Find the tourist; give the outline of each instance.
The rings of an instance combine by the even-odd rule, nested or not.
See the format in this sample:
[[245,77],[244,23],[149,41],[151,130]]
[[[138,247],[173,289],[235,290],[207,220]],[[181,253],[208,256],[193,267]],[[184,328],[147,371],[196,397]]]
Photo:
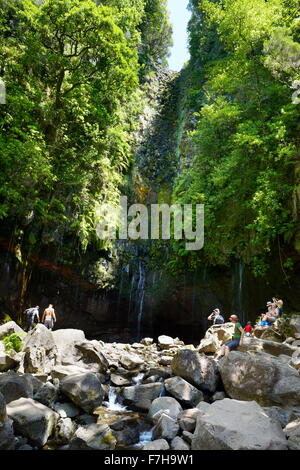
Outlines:
[[36,320],[37,324],[40,320],[39,315],[39,306],[35,306],[37,307],[27,309],[24,313],[26,316],[27,331],[29,332],[30,331],[34,328],[34,324]]
[[244,328],[245,332],[245,336],[250,337],[253,335],[253,327],[251,321],[248,321],[246,327]]
[[56,317],[54,309],[52,304],[50,304],[47,309],[46,308],[43,314],[42,321],[47,328],[51,330],[52,330],[56,321]]
[[214,321],[214,325],[217,324],[224,324],[225,322],[224,318],[223,317],[220,313],[220,311],[217,307],[216,309],[214,309],[210,316],[208,318],[209,321]]
[[237,349],[238,346],[242,344],[243,340],[244,332],[244,330],[241,325],[237,316],[238,315],[231,315],[230,317],[230,321],[235,325],[234,332],[231,341],[228,342],[223,345],[222,345],[221,349],[216,358],[216,360],[220,359],[220,357],[228,355],[230,351]]
[[283,302],[278,295],[273,298],[273,301],[276,306],[276,311],[275,309],[276,317],[279,318],[282,316],[283,312]]

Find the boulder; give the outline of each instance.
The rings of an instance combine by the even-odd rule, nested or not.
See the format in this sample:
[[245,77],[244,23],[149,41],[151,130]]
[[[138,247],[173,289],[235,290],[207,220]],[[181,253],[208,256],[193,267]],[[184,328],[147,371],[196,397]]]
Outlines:
[[84,364],[91,366],[91,365],[95,365],[96,367],[95,371],[105,373],[109,366],[109,364],[104,354],[100,351],[100,346],[97,342],[93,341],[86,341],[75,344],[75,347],[79,352],[80,361]]
[[156,376],[166,379],[170,378],[172,374],[171,371],[172,370],[156,367],[152,367],[154,368],[150,368],[145,374],[144,379],[146,379],[152,376]]
[[175,419],[164,413],[163,413],[160,418],[153,430],[153,438],[156,439],[161,439],[159,438],[165,439],[169,441],[173,440],[177,435],[180,429],[179,425]]
[[19,363],[19,360],[16,360],[17,356],[13,357],[12,357],[8,354],[4,352],[0,352],[0,372],[3,372],[16,368]]
[[174,339],[171,337],[164,335],[162,335],[158,337],[158,345],[161,350],[167,350],[173,347],[174,347]]
[[243,352],[264,352],[271,355],[276,356],[285,355],[291,357],[298,349],[288,344],[267,340],[248,337],[245,337],[242,345],[238,347],[238,351]]
[[205,414],[201,415],[197,418],[197,424],[192,443],[192,450],[287,450],[287,446],[286,439],[279,423],[275,422],[266,415],[261,407],[255,402],[244,402],[235,400],[225,399],[223,400],[214,402],[209,408]]
[[115,449],[116,443],[116,439],[108,425],[104,424],[90,424],[88,425],[79,427],[70,442],[69,449],[72,450],[111,450]]
[[194,432],[196,425],[196,421],[195,419],[187,418],[183,418],[179,420],[179,424],[180,428],[184,431]]
[[0,340],[4,339],[5,337],[9,336],[14,333],[20,333],[26,335],[25,331],[20,327],[13,321],[10,321],[0,326]]
[[279,422],[282,428],[286,427],[287,425],[290,421],[293,414],[293,410],[290,408],[283,408],[275,406],[271,406],[273,407],[264,407],[263,409],[266,414],[272,419]]
[[75,343],[81,343],[85,341],[85,335],[83,331],[75,329],[63,329],[57,330],[52,332],[53,338],[58,351],[59,359],[61,363],[67,363],[71,364],[77,361],[77,357],[78,351],[75,347]]
[[[300,314],[292,314],[290,318],[290,327],[292,328],[294,335],[298,333],[300,333]],[[1,335],[0,338],[1,340]]]
[[188,445],[186,441],[184,441],[181,437],[177,436],[172,440],[170,448],[171,447],[172,450],[182,451],[186,451],[190,450],[190,446]]
[[43,386],[34,394],[33,398],[37,401],[45,405],[45,406],[52,407],[55,401],[57,400],[58,396],[58,391],[56,387],[50,382],[45,383],[47,384],[43,384]]
[[148,416],[151,420],[152,419],[154,415],[158,412],[162,410],[164,413],[175,419],[177,418],[179,414],[182,410],[182,407],[175,398],[171,397],[159,397],[154,400],[151,405],[149,409]]
[[287,443],[289,450],[300,450],[300,420],[295,421],[291,422],[285,427],[284,432],[285,434],[288,439]]
[[55,431],[55,439],[60,445],[67,444],[68,444],[74,435],[76,430],[76,426],[70,418],[63,418],[65,419],[60,418],[58,421]]
[[54,411],[30,398],[21,398],[11,402],[7,406],[7,414],[13,421],[13,425],[16,432],[28,438],[31,443],[38,447],[41,447],[45,445],[48,439],[53,433],[59,417]]
[[194,385],[202,391],[209,393],[214,393],[217,389],[219,381],[219,375],[216,363],[210,358],[202,354],[201,355],[197,352],[186,349],[182,349],[177,353],[172,362],[172,370],[174,375],[179,376],[183,378],[190,383]]
[[292,357],[291,360],[291,364],[296,370],[300,370],[300,350],[298,347],[298,350],[294,352]]
[[0,374],[0,392],[2,393],[7,404],[20,398],[33,398],[33,387],[24,376],[18,376],[15,372],[9,371],[11,372]]
[[140,436],[138,419],[135,417],[126,417],[118,420],[111,424],[110,425],[112,432],[117,441],[117,444],[123,446],[133,445],[139,442]]
[[54,411],[58,413],[61,418],[74,418],[79,415],[81,413],[80,409],[71,403],[55,403],[53,406]]
[[183,431],[182,435],[182,439],[190,445],[192,444],[193,436],[193,434],[191,432],[187,431]]
[[122,390],[122,394],[124,401],[124,403],[130,405],[136,409],[145,410],[145,411],[149,410],[150,406],[154,399],[158,398],[162,392],[164,388],[163,383],[159,382],[157,383],[145,384],[128,387],[124,387]]
[[223,392],[216,392],[211,398],[212,402],[219,400],[224,400],[222,399],[226,398],[226,394]]
[[149,346],[153,344],[153,338],[143,338],[141,341],[142,344],[146,346]]
[[130,386],[132,383],[132,381],[125,376],[124,375],[112,373],[110,377],[111,382],[116,386],[121,386],[125,387],[126,386]]
[[288,406],[300,406],[300,376],[296,370],[273,356],[263,353],[249,354],[233,351],[226,357],[222,358],[219,362],[220,371],[225,390],[229,397],[240,400],[255,400],[259,403],[265,406],[279,405]]
[[168,443],[165,439],[159,439],[154,441],[153,441],[145,445],[143,448],[144,451],[152,451],[169,450],[170,448],[169,444]]
[[5,450],[14,450],[16,442],[13,429],[13,421],[11,420],[6,418],[1,424],[1,418],[0,421],[0,451]]
[[198,348],[198,351],[206,354],[213,353],[217,352],[223,344],[231,339],[234,331],[234,326],[231,322],[220,325],[214,325],[208,329],[206,333],[204,338],[202,339]]
[[0,391],[0,425],[2,425],[7,418],[6,405],[5,399],[2,393]]
[[159,364],[162,365],[166,366],[171,365],[173,358],[172,356],[161,356],[159,360]]
[[190,384],[185,380],[180,377],[176,376],[165,380],[165,387],[168,393],[175,398],[184,404],[188,406],[192,406],[192,407],[196,406],[199,402],[204,400],[203,393],[197,389],[197,388]]
[[86,372],[88,373],[71,375],[61,380],[60,384],[61,390],[73,403],[81,408],[88,413],[91,413],[102,404],[103,397],[104,393],[102,386],[99,380],[95,374]]
[[44,325],[38,324],[32,331],[28,333],[22,349],[23,353],[20,366],[20,372],[35,373],[41,374],[50,372],[52,368],[56,365],[58,352],[51,331],[47,329]]
[[60,380],[66,377],[78,374],[86,373],[88,369],[75,365],[70,365],[62,366],[64,365],[59,365],[54,367],[51,371],[50,375],[51,375],[52,379],[56,378]]
[[135,369],[144,364],[144,360],[137,355],[135,354],[128,354],[128,353],[122,355],[120,361],[121,365],[126,369],[131,370],[131,369]]

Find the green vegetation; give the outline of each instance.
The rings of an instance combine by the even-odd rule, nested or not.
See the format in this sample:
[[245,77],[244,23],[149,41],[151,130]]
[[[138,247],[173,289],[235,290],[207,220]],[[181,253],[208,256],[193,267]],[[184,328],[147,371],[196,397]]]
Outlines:
[[9,354],[12,350],[18,353],[19,352],[22,350],[23,344],[21,337],[26,335],[14,333],[4,338],[3,341],[5,347],[5,351]]
[[[192,0],[191,5],[193,15],[190,24],[190,44],[191,60],[185,72],[188,78],[187,104],[191,113],[192,130],[186,124],[187,131],[182,148],[183,171],[177,179],[173,195],[174,203],[204,203],[206,211],[205,220],[205,247],[202,253],[181,253],[170,261],[170,266],[174,272],[186,269],[187,264],[192,269],[202,264],[219,265],[228,265],[234,257],[242,258],[246,264],[250,264],[256,275],[264,275],[273,257],[279,258],[285,278],[293,267],[299,235],[299,152],[300,106],[292,102],[293,84],[299,78],[300,54],[300,43],[299,1],[277,0],[253,0],[249,1],[239,0]],[[287,247],[291,256],[286,255]]]

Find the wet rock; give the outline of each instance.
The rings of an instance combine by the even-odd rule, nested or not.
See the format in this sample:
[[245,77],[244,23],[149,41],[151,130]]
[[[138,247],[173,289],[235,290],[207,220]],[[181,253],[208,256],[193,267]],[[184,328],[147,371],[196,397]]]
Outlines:
[[58,421],[55,432],[55,440],[61,445],[70,443],[69,442],[75,433],[76,429],[76,427],[72,420],[69,418],[63,418],[65,419],[60,418]]
[[10,355],[3,352],[0,352],[0,372],[3,372],[16,368],[19,363],[19,360],[16,360],[16,357],[11,357]]
[[192,450],[287,450],[286,439],[279,423],[272,420],[265,414],[260,406],[255,402],[244,402],[235,400],[225,399],[213,403],[204,415],[200,415],[197,419],[197,424],[192,443]]
[[186,451],[190,450],[190,447],[188,443],[181,438],[181,437],[178,436],[174,438],[171,443],[171,449],[173,450],[182,451]]
[[10,321],[0,326],[0,340],[3,340],[5,337],[9,336],[14,333],[20,333],[26,335],[25,331],[20,327],[13,321]]
[[165,380],[165,387],[168,393],[181,402],[186,405],[194,407],[201,401],[205,400],[204,399],[203,393],[196,388],[180,377],[173,377]]
[[7,404],[13,401],[17,400],[22,397],[25,398],[33,398],[33,387],[24,376],[18,376],[15,372],[9,371],[11,372],[0,374],[0,391],[3,395],[6,403]]
[[58,415],[52,410],[38,402],[28,398],[21,398],[11,402],[7,406],[7,414],[13,421],[14,429],[23,436],[27,437],[32,444],[41,447],[45,445],[48,439],[53,433],[58,420]]
[[183,378],[190,383],[194,385],[202,391],[210,393],[214,393],[217,389],[219,381],[219,373],[215,362],[210,358],[204,355],[200,355],[198,352],[184,349],[177,353],[172,362],[172,370],[174,375],[179,376]]
[[101,406],[104,394],[102,386],[99,380],[95,374],[89,373],[85,373],[83,374],[78,374],[72,375],[61,380],[60,384],[61,390],[73,403],[81,408],[88,413],[92,413],[97,407]]
[[144,360],[139,357],[138,355],[134,354],[123,354],[120,360],[121,365],[126,369],[130,369],[128,370],[134,369],[144,364]]
[[284,432],[285,434],[288,439],[287,443],[289,450],[300,450],[300,420],[295,421],[291,422],[285,427]]
[[54,411],[58,413],[61,418],[73,418],[77,416],[81,413],[80,409],[73,404],[71,403],[55,403],[53,406]]
[[113,373],[112,373],[110,377],[111,382],[116,386],[129,386],[132,384],[131,380],[130,380],[125,376]]
[[288,406],[300,406],[300,377],[297,371],[293,368],[279,360],[275,357],[264,353],[249,354],[233,351],[226,357],[222,358],[219,362],[219,367],[225,390],[228,396],[235,399],[244,400],[255,400],[259,403],[265,406],[279,405]]
[[154,415],[158,412],[162,410],[164,413],[168,415],[174,419],[176,419],[181,411],[182,411],[182,407],[175,398],[171,397],[159,397],[154,400],[151,405],[149,409],[148,416],[151,420],[152,419]]
[[139,424],[137,418],[133,417],[125,417],[110,424],[110,426],[112,433],[116,439],[118,445],[122,445],[126,446],[135,444],[139,442],[140,435],[139,430]]
[[162,335],[158,337],[158,345],[161,350],[167,350],[173,347],[174,345],[174,339],[171,337],[164,335]]
[[82,426],[86,426],[92,424],[96,424],[97,422],[97,417],[93,415],[83,414],[84,415],[79,415],[79,416],[75,418],[75,422],[79,425]]
[[170,448],[169,444],[168,443],[165,439],[159,439],[146,444],[143,448],[143,450],[147,451],[154,450],[154,451],[158,450],[169,450]]
[[170,441],[178,434],[180,428],[179,425],[175,419],[164,413],[160,416],[160,418],[155,427],[153,430],[153,438],[155,439],[159,439],[161,438]]
[[122,395],[124,399],[125,404],[127,404],[137,409],[145,410],[145,411],[149,410],[151,404],[155,399],[159,397],[163,390],[165,386],[160,382],[156,383],[150,384],[145,384],[128,387],[124,387],[122,391]]
[[50,382],[45,383],[47,384],[43,384],[43,386],[34,394],[33,398],[37,401],[45,405],[45,406],[52,407],[55,401],[57,400],[58,396],[58,391],[56,387]]
[[116,439],[113,434],[110,428],[106,425],[94,424],[89,424],[91,425],[83,426],[78,428],[70,442],[69,449],[72,450],[111,450],[115,449],[116,443]]

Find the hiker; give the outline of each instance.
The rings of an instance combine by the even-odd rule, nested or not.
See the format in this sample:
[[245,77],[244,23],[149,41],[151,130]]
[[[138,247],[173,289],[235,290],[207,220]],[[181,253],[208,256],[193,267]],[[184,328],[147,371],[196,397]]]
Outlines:
[[223,317],[220,313],[220,311],[217,307],[216,309],[214,309],[210,316],[208,318],[209,321],[214,321],[214,325],[219,324],[224,324],[225,322]]
[[244,329],[245,331],[245,336],[250,337],[252,336],[253,332],[253,327],[251,321],[248,321],[247,324]]
[[235,325],[234,332],[232,338],[232,340],[222,345],[221,349],[215,359],[217,360],[221,358],[222,356],[226,356],[230,353],[229,352],[235,349],[240,345],[242,344],[244,334],[244,330],[241,325],[237,316],[238,315],[231,315],[229,319]]
[[50,304],[47,309],[45,309],[43,314],[42,321],[47,328],[51,330],[52,330],[56,321],[55,310],[54,312],[53,306],[54,305]]
[[27,309],[24,313],[26,316],[27,332],[31,331],[34,327],[35,320],[38,323],[40,321],[39,314],[39,306],[35,306],[37,307]]
[[275,313],[277,318],[280,318],[282,316],[283,312],[283,302],[278,295],[273,298],[273,301],[276,306],[276,308]]

